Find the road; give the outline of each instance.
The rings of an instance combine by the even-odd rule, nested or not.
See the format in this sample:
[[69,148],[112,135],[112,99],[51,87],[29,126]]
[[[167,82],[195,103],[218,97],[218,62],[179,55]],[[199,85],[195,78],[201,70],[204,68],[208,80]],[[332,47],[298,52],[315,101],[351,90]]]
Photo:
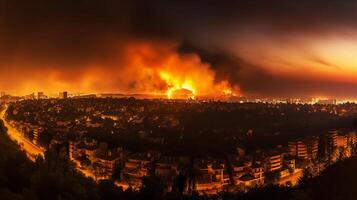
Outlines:
[[38,146],[34,144],[21,135],[21,133],[16,129],[9,124],[5,119],[5,115],[6,109],[4,109],[0,114],[0,119],[2,119],[4,123],[8,130],[7,132],[9,136],[12,140],[17,142],[26,153],[30,160],[35,161],[36,157],[39,155],[43,157],[44,157],[44,149],[42,149]]
[[[4,123],[5,127],[9,128],[8,129],[7,133],[12,140],[16,142],[20,145],[21,149],[25,151],[27,156],[30,160],[35,161],[36,157],[39,155],[43,157],[44,157],[44,149],[36,145],[31,142],[26,138],[15,128],[8,123],[5,119],[6,108],[0,114],[0,119],[2,119]],[[78,163],[76,169],[84,174],[85,176],[90,177],[96,180],[96,178],[93,173],[89,170],[88,169],[84,169],[78,168],[79,164]]]
[[[12,140],[16,142],[20,145],[21,149],[25,151],[27,156],[30,160],[35,161],[36,157],[39,155],[43,157],[44,157],[44,149],[34,144],[27,139],[15,128],[8,123],[5,119],[6,108],[0,114],[0,119],[2,119],[4,123],[5,127],[9,128],[8,129],[7,133]],[[76,163],[77,165],[76,169],[81,172],[87,177],[90,177],[96,180],[96,178],[94,174],[88,169],[82,168],[79,167],[79,163]]]

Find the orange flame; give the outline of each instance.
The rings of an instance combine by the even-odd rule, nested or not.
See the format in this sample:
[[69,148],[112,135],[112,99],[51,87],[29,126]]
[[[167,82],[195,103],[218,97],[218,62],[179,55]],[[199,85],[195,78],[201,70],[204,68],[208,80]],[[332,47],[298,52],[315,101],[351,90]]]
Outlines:
[[182,89],[185,89],[191,92],[193,94],[188,98],[190,98],[194,99],[195,97],[196,91],[193,85],[192,81],[188,80],[181,81],[170,74],[166,72],[162,71],[158,73],[160,73],[160,77],[164,80],[165,80],[168,87],[167,91],[166,92],[168,99],[173,99],[174,95],[175,92]]
[[[149,43],[141,43],[133,46],[128,52],[130,65],[132,65],[131,69],[135,69],[137,82],[139,82],[139,87],[152,94],[165,94],[168,99],[183,98],[194,99],[198,96],[208,96],[231,95],[235,94],[231,86],[227,80],[220,81],[216,81],[215,73],[207,63],[203,63],[197,54],[178,54],[176,51],[176,45],[161,44],[157,45]],[[141,78],[151,77],[149,81],[145,80],[138,80]],[[135,67],[140,66],[140,69],[136,69]]]
[[63,91],[89,93],[126,93],[145,94],[159,96],[165,95],[169,99],[181,98],[194,99],[203,96],[213,96],[230,95],[235,94],[235,88],[232,88],[227,80],[218,81],[215,72],[208,63],[204,63],[197,54],[183,54],[177,53],[177,44],[164,42],[128,41],[127,45],[118,47],[118,56],[107,63],[95,63],[89,64],[76,71],[62,70],[52,70],[46,71],[47,76],[41,76],[42,72],[35,73],[40,77],[35,80],[27,81],[23,83],[23,93],[30,93],[34,91],[43,91],[46,93],[58,94],[58,91]]

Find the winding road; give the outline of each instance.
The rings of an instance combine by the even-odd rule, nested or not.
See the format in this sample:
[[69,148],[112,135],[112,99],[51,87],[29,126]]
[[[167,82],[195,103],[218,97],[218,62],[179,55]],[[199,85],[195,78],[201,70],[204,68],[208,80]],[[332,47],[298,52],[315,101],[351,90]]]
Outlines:
[[27,139],[14,127],[9,124],[5,119],[5,115],[7,108],[7,106],[0,114],[0,119],[2,119],[4,123],[5,127],[7,127],[8,131],[7,132],[9,136],[12,140],[16,142],[20,145],[21,149],[25,151],[29,159],[30,159],[34,162],[37,156],[41,156],[44,157],[44,149],[43,149],[36,145],[31,142]]

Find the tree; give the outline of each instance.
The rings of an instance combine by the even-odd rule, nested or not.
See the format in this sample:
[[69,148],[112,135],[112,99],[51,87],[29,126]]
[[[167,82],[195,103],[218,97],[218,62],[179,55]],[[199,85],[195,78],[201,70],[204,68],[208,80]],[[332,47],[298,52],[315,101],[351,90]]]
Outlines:
[[113,172],[112,179],[113,181],[120,180],[121,176],[122,166],[118,164],[119,165],[116,165]]
[[122,198],[120,198],[122,190],[114,185],[113,181],[109,180],[103,180],[98,183],[98,191],[99,195],[102,200],[120,199]]
[[183,194],[185,187],[186,187],[187,177],[181,173],[178,175],[177,176],[174,181],[174,188],[180,193],[178,194]]
[[326,157],[326,147],[327,149],[326,142],[326,137],[325,135],[321,135],[319,138],[318,151],[318,159],[320,160],[324,160]]
[[265,175],[265,179],[268,184],[273,184],[278,180],[280,179],[280,171],[278,170],[279,171],[267,172],[263,175]]
[[155,175],[149,175],[151,176],[144,177],[142,181],[142,187],[140,191],[142,196],[146,198],[146,199],[157,200],[162,199],[163,196],[165,191],[165,185],[161,179],[161,178]]

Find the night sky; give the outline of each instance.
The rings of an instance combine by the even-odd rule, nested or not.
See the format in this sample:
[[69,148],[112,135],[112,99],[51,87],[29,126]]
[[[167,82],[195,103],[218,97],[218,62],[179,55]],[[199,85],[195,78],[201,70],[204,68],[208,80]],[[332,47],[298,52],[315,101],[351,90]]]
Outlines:
[[60,1],[46,0],[0,0],[0,90],[15,94],[26,94],[37,91],[56,93],[65,90],[72,92],[115,92],[140,93],[161,92],[177,82],[190,84],[197,94],[219,93],[221,89],[229,86],[238,95],[284,96],[329,96],[352,98],[357,97],[357,1],[339,0],[247,0],[243,1],[205,0],[172,0],[166,1],[120,0],[64,0]]

